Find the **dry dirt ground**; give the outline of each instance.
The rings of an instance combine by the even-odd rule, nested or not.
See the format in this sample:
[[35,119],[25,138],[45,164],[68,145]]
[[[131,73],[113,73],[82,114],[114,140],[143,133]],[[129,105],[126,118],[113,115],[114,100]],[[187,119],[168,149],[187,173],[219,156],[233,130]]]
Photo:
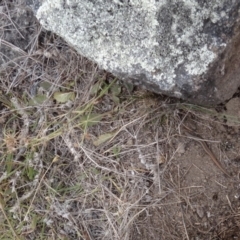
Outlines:
[[[115,79],[112,75],[98,69],[96,65],[80,56],[59,37],[42,29],[30,11],[21,0],[1,0],[0,5],[0,82],[0,239],[83,239],[87,240],[104,239],[134,240],[141,239],[240,239],[240,104],[239,93],[226,103],[211,109],[200,107],[174,99],[150,93]],[[215,155],[227,173],[224,173],[212,162],[211,153]],[[191,135],[200,135],[203,142]]]

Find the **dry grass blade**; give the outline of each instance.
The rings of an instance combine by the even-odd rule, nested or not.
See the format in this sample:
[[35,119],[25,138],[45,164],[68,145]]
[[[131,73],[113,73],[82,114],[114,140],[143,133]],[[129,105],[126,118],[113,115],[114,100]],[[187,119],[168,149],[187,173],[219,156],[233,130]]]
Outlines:
[[5,39],[0,39],[0,46],[1,48],[1,44],[2,44],[12,49],[12,50],[17,52],[24,56],[27,56],[27,53],[20,48],[16,46],[11,43],[4,40]]
[[12,233],[13,237],[17,239],[17,240],[21,240],[21,239],[15,231],[5,211],[4,207],[6,204],[5,205],[1,194],[0,195],[0,208],[4,216],[8,223],[8,225]]

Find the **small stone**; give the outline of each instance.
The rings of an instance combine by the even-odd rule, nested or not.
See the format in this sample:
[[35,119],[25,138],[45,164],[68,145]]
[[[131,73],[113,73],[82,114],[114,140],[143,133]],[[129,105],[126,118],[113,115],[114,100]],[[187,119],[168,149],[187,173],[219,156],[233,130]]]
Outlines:
[[177,150],[178,153],[183,154],[185,153],[185,144],[182,142],[181,141],[178,145]]
[[197,207],[196,211],[199,217],[202,218],[203,218],[204,214],[204,212],[202,208],[201,207]]

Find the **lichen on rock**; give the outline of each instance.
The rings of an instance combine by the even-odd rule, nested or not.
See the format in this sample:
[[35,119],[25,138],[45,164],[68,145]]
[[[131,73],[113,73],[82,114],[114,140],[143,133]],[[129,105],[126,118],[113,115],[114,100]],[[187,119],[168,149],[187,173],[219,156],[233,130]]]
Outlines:
[[[218,0],[214,1],[198,0],[129,0],[100,0],[96,1],[82,0],[45,0],[39,5],[39,0],[31,0],[36,7],[36,15],[43,27],[60,35],[80,53],[96,62],[103,68],[124,79],[131,79],[138,82],[152,90],[195,101],[201,104],[214,104],[227,99],[229,94],[223,94],[223,91],[218,92],[215,79],[211,76],[216,75],[212,68],[218,60],[220,65],[224,62],[220,57],[231,43],[232,39],[236,36],[235,29],[240,25],[238,21],[240,4],[237,0]],[[239,84],[233,83],[235,89]],[[210,100],[203,102],[207,96]]]

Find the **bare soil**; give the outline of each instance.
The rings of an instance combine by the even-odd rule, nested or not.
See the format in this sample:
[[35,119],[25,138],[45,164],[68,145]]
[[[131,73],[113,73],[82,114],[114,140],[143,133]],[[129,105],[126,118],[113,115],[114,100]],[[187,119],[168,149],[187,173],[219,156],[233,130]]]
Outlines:
[[208,145],[230,175],[230,177],[223,174],[214,164],[198,142],[192,139],[182,136],[177,133],[171,135],[171,139],[169,139],[169,146],[165,155],[170,154],[171,163],[171,167],[165,176],[164,174],[161,181],[163,192],[154,189],[154,194],[159,193],[158,197],[161,203],[156,207],[149,210],[149,215],[142,216],[143,222],[140,226],[135,226],[132,239],[138,236],[139,239],[177,239],[185,231],[183,238],[194,239],[240,239],[239,230],[239,198],[240,194],[239,183],[239,167],[240,163],[239,154],[239,127],[229,126],[213,117],[202,118],[203,116],[194,116],[190,114],[184,119],[184,124],[194,125],[195,131],[208,141]]

